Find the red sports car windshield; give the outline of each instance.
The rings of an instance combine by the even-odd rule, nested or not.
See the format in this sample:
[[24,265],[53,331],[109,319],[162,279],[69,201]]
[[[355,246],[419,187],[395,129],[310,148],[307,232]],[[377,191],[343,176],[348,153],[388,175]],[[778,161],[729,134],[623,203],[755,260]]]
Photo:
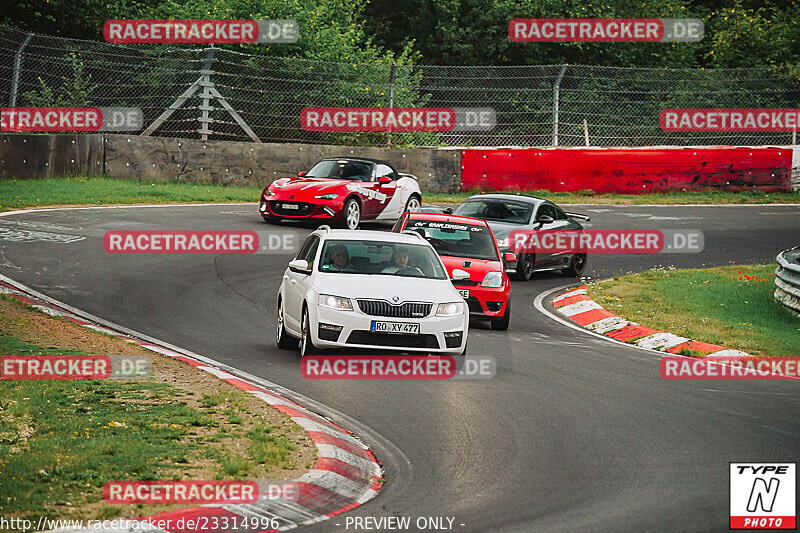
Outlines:
[[341,179],[357,181],[371,181],[372,177],[372,164],[363,161],[341,160],[324,160],[317,163],[304,177],[318,178]]
[[488,227],[467,224],[421,220],[411,220],[405,229],[421,232],[439,254],[441,256],[461,257],[474,259],[495,261],[499,260],[493,237]]

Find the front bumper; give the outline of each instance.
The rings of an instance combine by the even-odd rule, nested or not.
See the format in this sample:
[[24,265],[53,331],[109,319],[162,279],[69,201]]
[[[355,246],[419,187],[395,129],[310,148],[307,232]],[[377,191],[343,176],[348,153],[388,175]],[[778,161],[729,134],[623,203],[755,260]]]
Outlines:
[[[309,219],[330,220],[339,218],[341,211],[341,202],[331,201],[320,201],[320,203],[300,202],[292,200],[283,200],[272,198],[265,201],[262,197],[259,208],[262,217],[269,218],[294,219],[300,220]],[[282,206],[286,204],[298,206],[296,210],[283,209]]]
[[489,319],[501,318],[504,314],[506,309],[510,294],[509,287],[489,288],[480,285],[464,286],[454,283],[454,287],[459,290],[469,290],[469,298],[465,299],[467,303],[471,317]]
[[[358,306],[352,311],[341,311],[319,306],[316,313],[309,317],[313,342],[317,348],[351,348],[460,355],[466,346],[469,319],[467,313],[451,317],[437,317],[432,315],[427,317],[410,319],[368,315],[359,310]],[[420,335],[376,333],[370,331],[372,320],[382,321],[420,324]],[[333,328],[342,328],[337,331]]]

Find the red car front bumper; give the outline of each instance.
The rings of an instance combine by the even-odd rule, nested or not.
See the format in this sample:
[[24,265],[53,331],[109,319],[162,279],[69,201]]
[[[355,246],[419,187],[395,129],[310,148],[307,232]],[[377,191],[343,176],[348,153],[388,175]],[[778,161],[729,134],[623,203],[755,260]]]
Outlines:
[[495,288],[484,287],[479,284],[472,284],[464,285],[458,282],[454,282],[454,287],[460,291],[469,291],[469,296],[465,298],[472,318],[481,318],[490,319],[501,318],[505,313],[509,298],[510,292],[510,286]]
[[[260,212],[263,218],[298,219],[311,219],[330,220],[339,218],[341,211],[341,206],[339,202],[323,202],[318,204],[314,203],[275,199],[265,200],[262,198],[260,205]],[[296,208],[288,208],[285,206],[296,206]]]

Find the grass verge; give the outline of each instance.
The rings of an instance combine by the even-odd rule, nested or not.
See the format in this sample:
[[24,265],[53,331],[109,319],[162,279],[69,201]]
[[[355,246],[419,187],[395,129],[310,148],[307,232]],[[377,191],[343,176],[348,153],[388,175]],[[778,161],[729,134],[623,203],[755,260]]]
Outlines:
[[[0,211],[42,206],[75,205],[138,204],[257,202],[262,188],[253,187],[158,181],[141,181],[123,180],[98,177],[75,177],[36,180],[32,179],[14,179],[0,180]],[[800,203],[800,195],[796,193],[765,193],[761,191],[750,191],[737,193],[721,191],[654,193],[640,195],[612,194],[595,194],[591,191],[580,191],[576,193],[554,193],[542,190],[525,192],[521,194],[541,197],[563,204],[745,204]],[[423,191],[424,201],[428,203],[459,203],[478,191],[452,194],[430,193]]]
[[704,269],[655,269],[640,273],[589,283],[587,292],[596,301],[610,311],[644,326],[669,332],[681,336],[765,356],[800,356],[800,317],[773,299],[775,264],[759,265],[735,265]]
[[85,354],[144,355],[153,360],[153,375],[147,380],[0,380],[0,516],[28,518],[37,523],[40,515],[50,519],[105,519],[142,516],[182,506],[172,505],[108,505],[103,500],[104,483],[114,480],[186,480],[190,479],[291,480],[309,470],[315,458],[315,448],[305,432],[288,418],[259,399],[185,363],[155,354],[125,341],[85,329],[65,320],[51,317],[4,296],[0,300],[0,354],[34,355]]

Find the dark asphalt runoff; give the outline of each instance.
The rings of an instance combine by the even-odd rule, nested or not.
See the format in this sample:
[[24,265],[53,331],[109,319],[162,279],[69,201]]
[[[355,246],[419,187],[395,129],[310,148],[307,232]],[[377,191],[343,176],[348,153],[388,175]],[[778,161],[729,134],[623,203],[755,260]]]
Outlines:
[[[300,376],[298,355],[275,349],[275,297],[288,255],[110,255],[103,251],[102,237],[107,230],[180,229],[269,231],[273,228],[262,223],[253,204],[192,207],[149,207],[47,211],[0,217],[0,272],[47,295],[111,321],[212,358],[292,389],[357,420],[359,432],[385,467],[386,484],[377,497],[352,512],[304,529],[308,531],[346,531],[346,517],[410,517],[413,531],[418,517],[450,517],[453,531],[728,531],[728,462],[796,462],[800,456],[800,383],[783,381],[663,381],[659,376],[658,355],[591,336],[560,324],[535,309],[532,302],[540,292],[576,281],[556,274],[539,274],[533,281],[513,284],[514,313],[509,332],[497,332],[477,323],[469,332],[470,354],[497,357],[497,377],[480,381],[307,380]],[[600,277],[659,266],[683,268],[772,261],[780,250],[800,244],[800,206],[757,206],[721,207],[631,206],[570,206],[568,210],[591,215],[593,228],[701,229],[705,234],[705,250],[698,254],[596,255],[589,258],[587,274]],[[294,226],[289,230],[303,238],[311,229]],[[65,234],[86,237],[73,243]]]

